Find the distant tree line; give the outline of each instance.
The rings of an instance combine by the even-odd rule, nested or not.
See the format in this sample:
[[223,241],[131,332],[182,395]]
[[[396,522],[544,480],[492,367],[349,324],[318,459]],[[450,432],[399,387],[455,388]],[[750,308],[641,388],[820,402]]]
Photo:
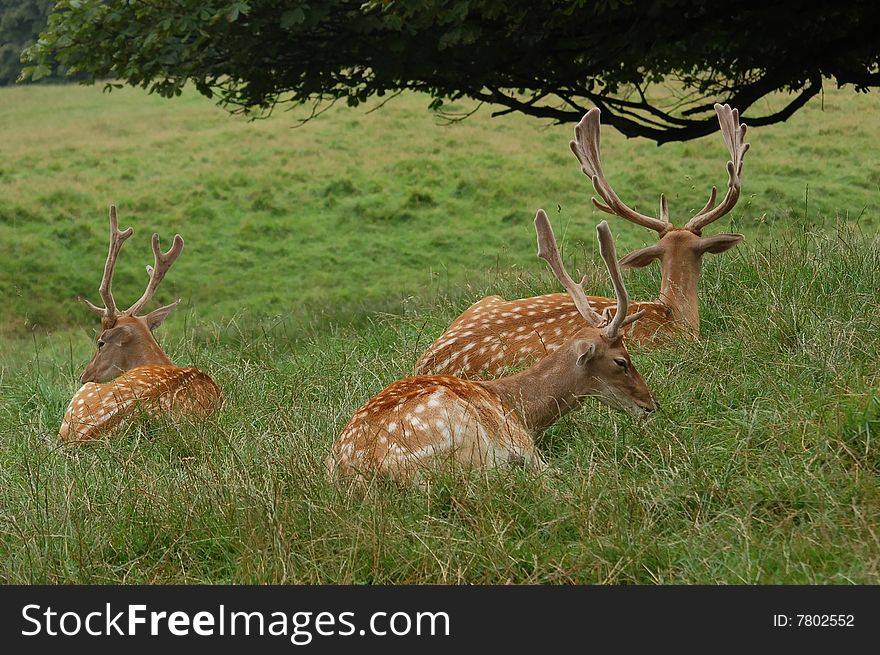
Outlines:
[[[0,86],[10,85],[15,83],[23,67],[20,58],[22,51],[36,42],[41,31],[45,29],[50,11],[57,0],[0,0]],[[58,78],[54,71],[49,71],[48,79]]]

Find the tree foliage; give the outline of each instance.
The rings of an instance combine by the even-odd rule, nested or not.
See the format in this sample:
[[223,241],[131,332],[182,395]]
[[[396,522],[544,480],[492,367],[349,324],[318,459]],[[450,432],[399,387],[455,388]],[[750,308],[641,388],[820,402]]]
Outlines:
[[46,27],[48,13],[56,0],[0,0],[0,86],[13,84],[19,76],[23,66],[20,60],[22,51],[36,42],[40,31]]
[[[423,0],[402,2],[387,0],[61,0],[40,41],[25,53],[31,65],[25,73],[35,79],[59,64],[91,81],[111,78],[167,96],[179,94],[187,81],[231,110],[263,115],[280,102],[310,103],[317,111],[340,98],[353,106],[371,97],[412,89],[430,93],[433,108],[443,111],[451,100],[466,98],[495,105],[500,113],[516,111],[561,122],[578,120],[591,105],[603,108],[603,121],[629,136],[643,136],[662,142],[695,138],[718,128],[711,109],[714,102],[727,102],[741,110],[752,126],[783,121],[821,90],[824,78],[863,91],[880,84],[879,4],[871,0],[835,4],[796,1],[723,3],[691,0],[595,0]],[[786,105],[772,110],[761,100],[778,91],[789,93]]]

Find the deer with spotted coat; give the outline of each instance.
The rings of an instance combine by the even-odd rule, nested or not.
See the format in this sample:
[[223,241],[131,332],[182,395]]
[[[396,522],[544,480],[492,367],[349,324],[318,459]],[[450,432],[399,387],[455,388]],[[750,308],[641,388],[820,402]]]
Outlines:
[[[717,189],[713,186],[707,204],[680,229],[671,224],[665,194],[660,195],[659,218],[643,215],[623,204],[606,179],[601,165],[599,131],[600,111],[597,107],[589,111],[575,128],[575,138],[569,145],[604,204],[593,198],[593,203],[601,210],[657,232],[659,238],[656,244],[631,252],[620,260],[621,267],[638,268],[658,259],[661,267],[661,286],[659,300],[631,303],[632,312],[644,312],[644,318],[630,328],[627,336],[633,342],[657,346],[679,335],[698,337],[700,329],[698,290],[703,256],[708,253],[721,253],[737,245],[744,237],[739,234],[725,233],[702,237],[703,228],[732,210],[740,196],[743,158],[750,145],[744,142],[746,126],[739,123],[738,110],[716,103],[715,108],[723,137],[731,157],[728,163],[728,190],[716,207]],[[570,295],[557,293],[509,301],[497,296],[483,298],[463,312],[425,352],[416,363],[415,374],[444,373],[469,377],[496,376],[508,368],[527,364],[546,355],[580,329],[580,316]],[[590,301],[599,313],[613,311],[614,299],[591,296]]]
[[119,231],[116,206],[110,206],[110,246],[99,291],[105,306],[99,307],[84,299],[79,298],[91,311],[101,317],[101,330],[97,340],[97,350],[80,377],[81,387],[73,397],[65,413],[59,433],[59,439],[76,442],[92,439],[106,434],[139,408],[147,414],[205,415],[222,405],[222,392],[211,377],[195,368],[180,368],[171,361],[153,337],[153,331],[161,325],[179,301],[163,306],[143,316],[138,315],[152,298],[164,277],[183,249],[183,239],[177,234],[168,252],[162,253],[158,233],[152,236],[154,266],[147,266],[149,281],[141,298],[125,311],[117,310],[112,291],[112,281],[117,258],[123,244],[133,233],[132,227]]
[[565,271],[547,215],[539,209],[535,221],[538,238],[538,252],[565,287],[580,317],[580,329],[528,370],[492,381],[470,381],[447,375],[410,376],[387,387],[357,411],[336,440],[326,463],[330,478],[362,481],[378,475],[404,484],[419,480],[423,471],[447,461],[465,469],[489,468],[514,462],[539,469],[543,464],[535,446],[535,438],[562,416],[576,408],[585,397],[592,396],[609,405],[641,417],[660,407],[631,361],[624,343],[623,328],[641,317],[641,311],[627,316],[627,297],[616,258],[612,236],[605,220],[597,228],[601,254],[610,274],[617,298],[617,313],[609,319],[595,312],[581,285],[574,282]]

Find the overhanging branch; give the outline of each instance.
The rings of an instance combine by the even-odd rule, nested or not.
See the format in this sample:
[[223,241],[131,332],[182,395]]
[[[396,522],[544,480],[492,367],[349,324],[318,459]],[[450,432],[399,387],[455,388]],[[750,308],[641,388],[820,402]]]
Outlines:
[[[656,141],[658,145],[669,142],[693,140],[717,131],[717,120],[714,115],[703,119],[684,118],[670,115],[654,106],[646,99],[640,102],[635,102],[600,93],[581,91],[581,96],[602,110],[602,122],[613,127],[628,137],[643,137]],[[822,78],[818,73],[813,75],[793,100],[780,110],[764,116],[753,116],[745,111],[759,99],[776,89],[771,80],[763,79],[739,89],[725,98],[717,98],[698,106],[711,108],[714,102],[726,103],[738,109],[743,120],[752,126],[763,126],[785,121],[822,89]],[[467,93],[472,98],[502,106],[507,108],[493,112],[492,117],[514,112],[518,112],[536,117],[550,119],[557,123],[578,122],[587,110],[569,94],[557,93],[556,97],[561,100],[560,105],[538,104],[537,100],[548,94],[524,102],[503,89],[493,88]],[[681,115],[695,113],[693,109]]]

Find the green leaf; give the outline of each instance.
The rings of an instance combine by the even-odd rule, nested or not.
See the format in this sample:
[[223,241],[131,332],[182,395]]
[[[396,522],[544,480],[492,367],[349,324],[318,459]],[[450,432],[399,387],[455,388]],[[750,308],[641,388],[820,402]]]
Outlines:
[[31,76],[32,81],[36,81],[49,76],[53,73],[50,67],[44,64],[39,64],[34,67]]
[[19,82],[26,82],[31,76],[34,70],[34,66],[26,66],[22,68],[16,81]]
[[282,14],[280,22],[282,29],[287,29],[292,26],[302,24],[305,20],[305,13],[301,7],[296,7],[296,8],[286,11]]

